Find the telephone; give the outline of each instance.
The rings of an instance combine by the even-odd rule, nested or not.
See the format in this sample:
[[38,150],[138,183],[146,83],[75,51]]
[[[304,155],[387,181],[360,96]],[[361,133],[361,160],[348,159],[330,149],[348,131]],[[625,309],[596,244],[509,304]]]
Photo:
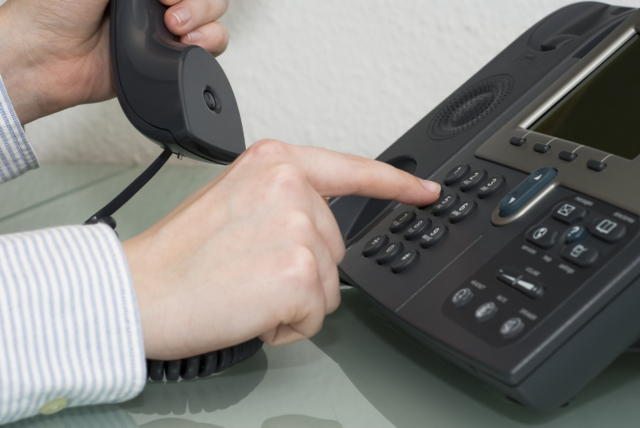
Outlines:
[[348,248],[339,269],[341,278],[371,298],[387,315],[438,354],[505,393],[509,399],[542,412],[562,406],[640,336],[640,236],[640,129],[638,125],[640,84],[640,10],[585,1],[559,9],[530,28],[377,158],[381,161],[442,185],[442,197],[431,206],[419,207],[354,196],[335,198],[330,204]]

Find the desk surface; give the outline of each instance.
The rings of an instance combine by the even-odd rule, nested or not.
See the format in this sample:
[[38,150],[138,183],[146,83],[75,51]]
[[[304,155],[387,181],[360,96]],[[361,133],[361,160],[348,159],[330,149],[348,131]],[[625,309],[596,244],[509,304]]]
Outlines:
[[[197,428],[288,428],[485,427],[489,428],[534,426],[543,427],[637,427],[640,413],[640,354],[626,354],[620,357],[565,408],[546,414],[537,413],[510,402],[481,382],[434,356],[400,330],[355,290],[344,287],[341,307],[327,318],[323,330],[313,339],[282,347],[266,347],[253,358],[217,376],[202,380],[174,383],[149,383],[140,396],[126,403],[65,410],[54,416],[34,418],[10,425],[14,427],[94,427]],[[115,166],[49,165],[0,187],[0,234],[67,224],[81,223],[117,194],[144,168]],[[120,237],[126,239],[142,231],[164,216],[183,199],[222,171],[221,167],[187,167],[169,166],[164,168],[139,194],[116,215]]]

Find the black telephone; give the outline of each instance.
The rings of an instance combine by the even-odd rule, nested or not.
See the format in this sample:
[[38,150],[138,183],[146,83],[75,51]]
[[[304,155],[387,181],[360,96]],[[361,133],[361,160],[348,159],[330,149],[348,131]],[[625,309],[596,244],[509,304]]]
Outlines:
[[640,11],[590,1],[564,7],[535,24],[378,157],[380,161],[442,184],[442,198],[431,206],[419,207],[353,196],[336,198],[330,204],[348,248],[340,269],[341,278],[371,298],[387,315],[437,353],[504,392],[512,400],[538,410],[552,410],[570,401],[582,388],[640,336],[640,137],[638,100],[640,95]]

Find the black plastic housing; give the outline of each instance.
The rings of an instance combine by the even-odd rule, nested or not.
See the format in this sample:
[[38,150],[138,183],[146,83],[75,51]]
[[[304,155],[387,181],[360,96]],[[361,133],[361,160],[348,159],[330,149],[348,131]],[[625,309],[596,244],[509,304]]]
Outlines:
[[[113,77],[119,102],[129,121],[145,136],[160,146],[176,154],[200,160],[226,164],[231,162],[246,149],[241,120],[237,104],[229,82],[224,72],[214,57],[201,47],[182,44],[177,37],[170,33],[164,23],[164,15],[167,9],[157,0],[111,0],[111,56]],[[205,90],[215,97],[216,107],[211,109],[205,101]]]

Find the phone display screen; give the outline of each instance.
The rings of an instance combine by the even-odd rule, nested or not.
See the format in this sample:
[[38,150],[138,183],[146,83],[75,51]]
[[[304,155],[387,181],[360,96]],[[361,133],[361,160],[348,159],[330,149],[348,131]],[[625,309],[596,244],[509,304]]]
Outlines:
[[636,35],[616,52],[536,122],[530,127],[532,131],[567,140],[632,160],[640,154],[640,37]]

